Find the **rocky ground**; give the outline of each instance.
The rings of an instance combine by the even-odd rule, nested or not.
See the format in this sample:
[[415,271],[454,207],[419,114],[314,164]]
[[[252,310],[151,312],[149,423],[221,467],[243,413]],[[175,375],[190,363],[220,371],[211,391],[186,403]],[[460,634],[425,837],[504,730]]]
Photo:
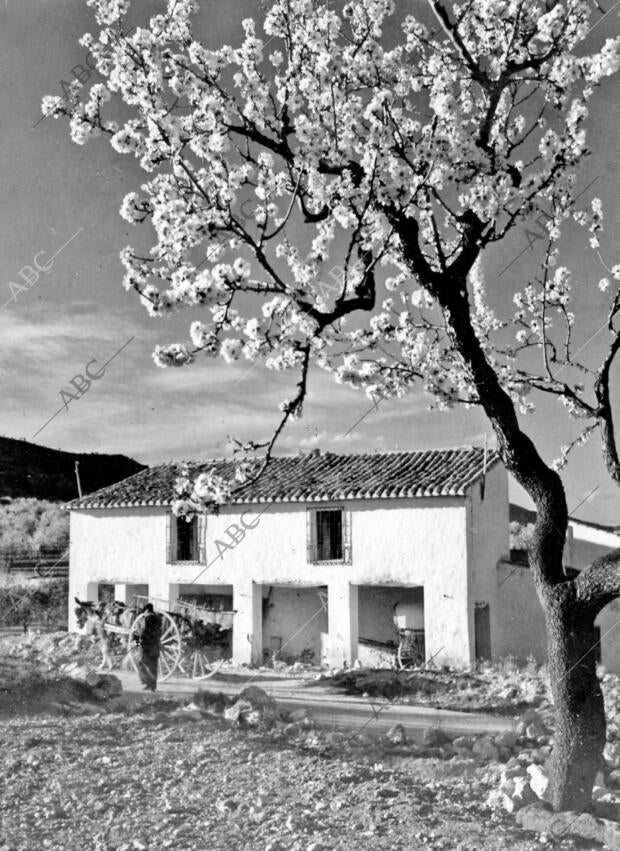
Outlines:
[[[94,710],[54,718],[16,719],[0,723],[0,743],[3,753],[0,800],[3,851],[41,849],[182,849],[315,850],[324,849],[504,849],[523,851],[540,847],[540,843],[520,830],[509,815],[484,803],[497,781],[497,770],[473,759],[424,759],[409,755],[407,746],[394,746],[304,729],[301,725],[277,723],[271,730],[247,728],[192,707],[180,709],[170,702],[154,700],[134,711],[89,714]],[[575,848],[572,839],[556,847]]]
[[521,669],[508,662],[500,666],[487,664],[472,672],[453,671],[449,669],[406,671],[380,670],[354,670],[323,674],[322,683],[327,679],[337,688],[348,694],[398,699],[402,703],[468,712],[480,712],[513,716],[530,707],[550,705],[550,691],[544,673],[535,663]]
[[[536,689],[536,709],[530,706],[519,720],[515,733],[451,738],[438,728],[428,728],[421,743],[408,742],[401,727],[380,738],[316,729],[302,711],[287,715],[262,689],[252,686],[237,698],[200,693],[191,701],[119,695],[115,682],[89,673],[97,656],[83,648],[76,654],[73,638],[62,636],[37,638],[29,647],[16,643],[0,645],[0,745],[0,851],[30,851],[34,849],[129,851],[136,849],[238,849],[242,851],[326,851],[330,849],[467,849],[531,851],[540,848],[575,849],[620,848],[616,818],[620,809],[620,736],[615,721],[619,692],[617,678],[603,678],[611,721],[605,768],[595,789],[597,816],[573,814],[555,818],[545,809],[546,763],[553,742],[543,685]],[[504,690],[514,688],[515,675],[503,673]],[[58,675],[60,665],[74,676]]]

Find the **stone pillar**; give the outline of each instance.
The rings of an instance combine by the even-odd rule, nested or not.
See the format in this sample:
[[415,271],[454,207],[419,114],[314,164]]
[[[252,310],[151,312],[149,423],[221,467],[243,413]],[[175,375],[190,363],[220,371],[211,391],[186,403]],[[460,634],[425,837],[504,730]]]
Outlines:
[[181,585],[180,583],[168,583],[168,591],[167,595],[168,605],[171,608],[178,599],[179,598]]
[[126,583],[115,583],[114,590],[114,597],[115,601],[130,605],[133,594],[132,590],[132,586]]
[[169,583],[167,577],[155,574],[148,586],[148,596],[152,601],[156,609],[166,609],[176,602],[179,595],[179,588],[181,587],[179,583]]
[[346,580],[338,580],[328,584],[328,626],[329,662],[332,667],[352,666],[357,659],[358,649],[358,587],[351,584]]
[[233,608],[235,612],[233,622],[233,661],[238,664],[250,664],[258,665],[262,663],[262,585],[250,581],[233,585]]
[[148,586],[143,584],[119,583],[115,583],[115,600],[124,603],[128,606],[131,605],[135,596],[148,596]]

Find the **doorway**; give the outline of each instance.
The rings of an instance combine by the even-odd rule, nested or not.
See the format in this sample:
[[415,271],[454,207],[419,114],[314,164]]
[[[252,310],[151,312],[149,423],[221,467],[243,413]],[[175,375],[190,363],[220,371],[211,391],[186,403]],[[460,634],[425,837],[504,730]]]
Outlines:
[[476,602],[474,611],[475,619],[474,627],[475,629],[475,657],[476,661],[490,661],[492,657],[491,646],[490,608],[488,603],[480,602]]

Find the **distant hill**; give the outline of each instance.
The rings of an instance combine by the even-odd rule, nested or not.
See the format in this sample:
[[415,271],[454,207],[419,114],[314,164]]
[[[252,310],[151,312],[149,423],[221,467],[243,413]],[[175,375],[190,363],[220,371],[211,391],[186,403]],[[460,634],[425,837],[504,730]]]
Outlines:
[[87,494],[117,482],[144,469],[145,465],[123,455],[92,454],[76,454],[37,445],[25,441],[0,436],[0,497],[31,497],[55,501],[64,501],[76,498],[78,494],[74,468],[78,460],[83,493]]

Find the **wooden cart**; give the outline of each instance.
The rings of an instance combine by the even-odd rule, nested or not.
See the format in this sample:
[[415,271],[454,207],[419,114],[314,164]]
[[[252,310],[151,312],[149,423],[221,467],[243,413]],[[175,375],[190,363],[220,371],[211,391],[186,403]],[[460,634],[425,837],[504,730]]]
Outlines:
[[196,680],[205,680],[213,676],[230,655],[230,641],[234,611],[215,610],[179,600],[170,607],[168,601],[152,597],[136,595],[128,607],[118,603],[112,603],[102,609],[95,603],[76,600],[85,617],[95,612],[109,641],[111,654],[137,670],[140,651],[140,640],[146,619],[145,606],[149,602],[162,621],[158,680],[165,681],[177,671]]
[[103,625],[104,631],[109,635],[116,635],[124,639],[126,654],[126,658],[137,672],[140,649],[140,637],[144,628],[146,614],[142,611],[147,603],[151,603],[162,620],[160,647],[158,679],[164,681],[171,677],[178,667],[181,659],[182,651],[182,644],[180,631],[178,626],[170,612],[166,611],[167,606],[165,601],[154,598],[135,596],[131,605],[125,612],[130,614],[130,618],[119,624],[105,621]]
[[179,667],[193,679],[202,681],[211,677],[219,670],[226,658],[230,649],[230,639],[233,623],[234,611],[228,611],[212,609],[177,599],[173,607],[173,614],[181,631],[182,643],[182,652]]

